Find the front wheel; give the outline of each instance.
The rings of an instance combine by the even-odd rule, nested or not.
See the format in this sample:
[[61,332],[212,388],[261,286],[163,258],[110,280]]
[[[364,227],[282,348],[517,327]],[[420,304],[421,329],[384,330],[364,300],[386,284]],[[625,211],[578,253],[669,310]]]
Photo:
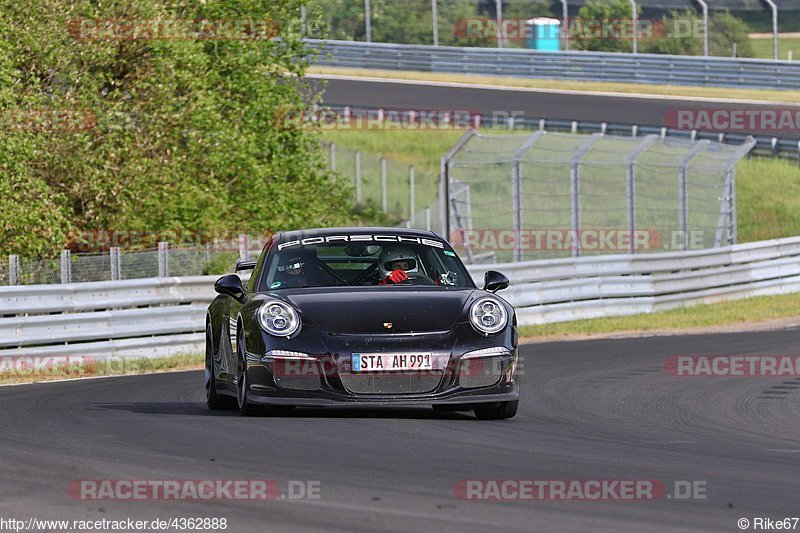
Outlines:
[[217,390],[213,356],[213,338],[210,326],[206,328],[205,351],[205,378],[206,400],[207,407],[212,410],[226,410],[234,407],[234,403],[230,397],[220,395]]
[[474,410],[477,418],[483,420],[491,420],[508,419],[513,417],[516,415],[518,408],[519,400],[514,401],[500,402],[495,402],[476,405]]
[[236,385],[237,391],[237,399],[238,409],[241,414],[245,416],[253,416],[259,414],[259,407],[248,403],[248,387],[246,365],[242,340],[237,334],[237,381]]

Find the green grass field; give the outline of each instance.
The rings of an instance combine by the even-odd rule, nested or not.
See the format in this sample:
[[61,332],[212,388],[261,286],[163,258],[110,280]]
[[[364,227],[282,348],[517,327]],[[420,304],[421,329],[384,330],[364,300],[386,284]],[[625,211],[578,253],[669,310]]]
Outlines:
[[736,169],[739,243],[800,235],[800,168],[795,161],[787,160],[754,158],[740,162]]
[[[792,54],[792,59],[800,59],[800,37],[783,37],[779,35],[779,59],[788,59],[787,53],[791,50]],[[773,38],[760,38],[751,38],[752,47],[756,58],[760,58],[773,59]]]
[[410,215],[409,166],[414,165],[415,187],[415,211],[419,212],[438,197],[439,171],[439,159],[458,139],[465,132],[461,131],[363,131],[338,130],[324,132],[324,140],[336,144],[336,171],[349,183],[355,183],[355,163],[354,154],[356,150],[361,151],[362,201],[379,208],[381,204],[381,178],[380,156],[387,157],[387,174],[388,206],[390,214],[405,221]]

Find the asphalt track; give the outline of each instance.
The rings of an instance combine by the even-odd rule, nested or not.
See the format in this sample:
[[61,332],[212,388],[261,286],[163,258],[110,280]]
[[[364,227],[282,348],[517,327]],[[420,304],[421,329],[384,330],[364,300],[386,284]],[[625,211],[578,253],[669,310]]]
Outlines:
[[[599,340],[528,345],[522,349],[522,403],[516,419],[483,423],[466,414],[436,414],[430,409],[306,409],[281,417],[242,418],[236,413],[206,411],[203,402],[202,372],[193,372],[0,387],[0,427],[2,431],[2,474],[0,484],[0,518],[105,519],[208,516],[228,518],[229,531],[491,531],[737,531],[738,518],[800,516],[800,378],[676,378],[663,371],[664,360],[674,354],[797,354],[800,329],[756,333]],[[321,481],[321,500],[250,502],[80,501],[67,497],[67,482],[78,479],[259,479]],[[671,489],[674,479],[707,482],[706,500],[518,502],[467,501],[454,498],[453,484],[466,479],[602,480],[607,479],[663,480]]]
[[[771,103],[700,101],[693,99],[646,97],[627,95],[592,94],[551,91],[529,91],[511,88],[481,88],[413,83],[340,79],[326,79],[327,87],[323,95],[323,102],[328,105],[345,105],[375,108],[446,111],[451,110],[467,110],[485,115],[519,113],[535,118],[558,119],[674,127],[665,118],[671,112],[686,110],[741,109],[745,110],[764,109],[795,109],[800,110],[800,106]],[[783,138],[800,138],[800,130],[786,130],[773,134]],[[321,81],[314,79],[310,82],[315,85]]]

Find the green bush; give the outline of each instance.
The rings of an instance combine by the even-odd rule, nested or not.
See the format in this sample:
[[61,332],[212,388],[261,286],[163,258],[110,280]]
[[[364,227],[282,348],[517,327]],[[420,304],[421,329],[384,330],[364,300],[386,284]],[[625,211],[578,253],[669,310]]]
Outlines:
[[683,11],[673,11],[662,17],[659,31],[654,34],[654,38],[646,42],[644,50],[649,53],[657,53],[679,55],[703,55],[703,43],[701,38],[694,34],[693,28],[699,28],[703,19],[694,11],[688,9]]
[[[702,17],[695,12],[690,10],[683,11],[673,11],[662,18],[664,34],[647,44],[646,51],[653,53],[660,53],[680,55],[703,55],[703,45],[702,34],[698,34],[702,27]],[[709,54],[713,56],[723,56],[730,57],[733,53],[733,43],[737,43],[737,57],[753,57],[754,53],[748,33],[748,28],[745,22],[726,11],[713,12],[709,17]],[[692,31],[695,27],[698,32]]]
[[746,22],[734,16],[727,11],[715,12],[709,19],[709,54],[716,56],[732,56],[733,50],[733,43],[737,43],[737,57],[754,57],[754,53],[749,36],[749,29]]
[[[624,23],[624,21],[631,21],[632,15],[630,4],[628,0],[588,0],[586,4],[578,10],[577,21],[602,21],[606,23]],[[614,52],[632,52],[632,39],[601,35],[596,38],[589,35],[585,35],[580,31],[575,31],[570,28],[570,47],[574,50],[580,50]],[[620,27],[620,35],[626,35],[630,32]],[[637,16],[641,11],[641,7],[637,6]]]

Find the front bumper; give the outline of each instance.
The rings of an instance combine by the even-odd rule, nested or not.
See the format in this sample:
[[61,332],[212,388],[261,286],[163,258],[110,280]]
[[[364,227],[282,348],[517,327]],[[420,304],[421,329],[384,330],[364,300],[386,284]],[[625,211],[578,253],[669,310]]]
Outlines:
[[308,407],[323,407],[352,405],[367,406],[384,406],[411,407],[423,405],[462,405],[519,400],[519,390],[515,388],[512,392],[490,394],[486,393],[458,394],[424,397],[417,396],[411,397],[366,397],[346,396],[332,397],[288,396],[260,395],[251,390],[248,397],[248,402],[263,405],[288,405]]
[[[362,405],[462,405],[516,400],[520,395],[515,373],[517,358],[516,335],[511,330],[489,338],[475,338],[470,326],[436,334],[417,336],[389,335],[335,337],[316,332],[321,343],[282,340],[277,344],[271,337],[269,348],[252,353],[252,343],[247,351],[248,400],[253,403],[269,405],[323,406],[357,404]],[[433,369],[424,371],[380,372],[352,372],[350,356],[354,353],[420,353],[432,353]]]

